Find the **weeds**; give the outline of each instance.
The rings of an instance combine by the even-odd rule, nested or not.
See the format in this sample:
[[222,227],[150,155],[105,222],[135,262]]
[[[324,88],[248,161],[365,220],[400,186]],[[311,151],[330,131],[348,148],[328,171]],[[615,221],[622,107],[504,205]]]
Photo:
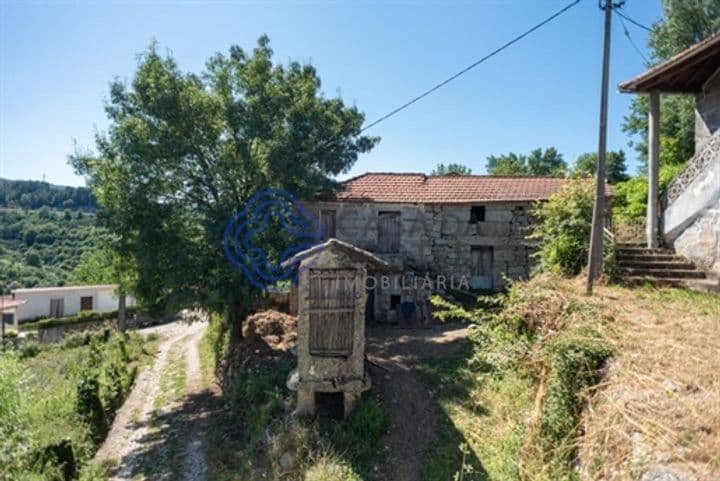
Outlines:
[[[153,346],[136,334],[125,335],[99,332],[50,347],[39,346],[29,355],[22,357],[6,354],[0,355],[0,462],[2,466],[0,479],[36,480],[40,481],[62,479],[66,469],[85,480],[102,479],[87,466],[120,404],[131,387],[137,367],[148,358]],[[18,368],[25,372],[17,376]],[[20,396],[21,402],[12,401]]]
[[[464,307],[463,311],[470,314],[472,347],[454,359],[426,362],[424,374],[439,392],[440,425],[437,443],[428,453],[423,468],[423,480],[460,478],[464,480],[554,480],[573,479],[580,420],[588,392],[601,378],[605,361],[613,351],[597,329],[604,319],[594,304],[572,294],[565,282],[546,275],[525,283],[512,283],[508,292],[479,307]],[[457,311],[458,307],[451,304],[447,311]],[[459,444],[468,448],[459,450]]]

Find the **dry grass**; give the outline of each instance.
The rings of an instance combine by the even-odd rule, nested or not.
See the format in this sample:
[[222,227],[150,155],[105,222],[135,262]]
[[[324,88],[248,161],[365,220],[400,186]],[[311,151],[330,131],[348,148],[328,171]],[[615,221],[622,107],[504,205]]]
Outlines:
[[585,435],[580,448],[584,479],[623,480],[637,479],[652,466],[665,466],[692,474],[700,481],[715,481],[720,479],[720,297],[675,289],[628,289],[616,287],[601,287],[596,289],[596,299],[604,304],[603,311],[616,319],[611,337],[618,350],[602,387],[589,405],[584,420]]

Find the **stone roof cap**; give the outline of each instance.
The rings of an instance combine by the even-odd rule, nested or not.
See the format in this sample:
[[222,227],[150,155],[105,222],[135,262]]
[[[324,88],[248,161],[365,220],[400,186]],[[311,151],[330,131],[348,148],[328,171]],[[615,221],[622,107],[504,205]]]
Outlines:
[[335,238],[330,238],[325,242],[314,246],[303,251],[299,252],[281,264],[284,269],[300,263],[305,259],[313,256],[327,249],[334,250],[340,250],[356,258],[360,259],[373,269],[382,270],[392,270],[390,264],[373,254],[365,250],[348,243]]

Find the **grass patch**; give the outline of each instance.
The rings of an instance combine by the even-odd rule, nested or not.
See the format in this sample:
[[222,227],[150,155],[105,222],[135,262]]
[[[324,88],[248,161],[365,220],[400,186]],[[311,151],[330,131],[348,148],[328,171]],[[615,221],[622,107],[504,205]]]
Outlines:
[[168,355],[168,361],[161,375],[159,389],[158,393],[154,401],[154,409],[161,410],[177,401],[184,395],[186,384],[186,376],[187,362],[184,355],[184,346],[180,343],[173,345]]
[[249,479],[339,481],[355,481],[370,480],[374,471],[383,461],[383,450],[380,438],[390,427],[390,415],[375,398],[367,396],[360,400],[353,414],[345,421],[335,421],[295,417],[291,412],[294,407],[294,394],[285,387],[286,378],[295,363],[286,361],[262,369],[239,373],[233,380],[230,388],[225,394],[226,410],[216,414],[208,443],[208,479],[214,481],[245,480]]
[[454,479],[464,468],[463,479],[467,481],[482,480],[504,481],[517,480],[569,480],[578,478],[573,466],[577,457],[580,419],[590,391],[602,378],[605,361],[614,352],[602,333],[607,320],[592,301],[573,294],[573,289],[557,278],[542,276],[529,282],[512,285],[508,292],[492,301],[480,297],[481,305],[460,307],[452,304],[437,302],[435,306],[446,311],[450,318],[462,317],[472,323],[469,337],[473,344],[452,359],[425,361],[423,375],[435,388],[440,416],[437,439],[427,454],[422,471],[423,480]]
[[[103,438],[117,408],[121,405],[131,386],[139,367],[149,360],[155,351],[154,341],[150,343],[140,335],[103,332],[87,335],[87,342],[62,343],[51,347],[42,347],[31,356],[22,358],[16,354],[0,354],[0,426],[0,439],[4,439],[2,451],[13,455],[13,465],[6,472],[10,479],[28,479],[45,480],[56,479],[61,461],[56,454],[62,446],[69,446],[78,471],[82,472]],[[5,435],[7,430],[22,434],[21,438]],[[11,409],[1,408],[6,403],[15,406]],[[17,396],[22,401],[14,404],[12,399]]]

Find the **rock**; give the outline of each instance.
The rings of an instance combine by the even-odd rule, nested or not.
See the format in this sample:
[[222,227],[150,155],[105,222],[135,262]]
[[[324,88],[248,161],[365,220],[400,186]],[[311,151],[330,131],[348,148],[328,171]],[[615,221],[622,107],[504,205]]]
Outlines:
[[679,388],[676,383],[669,379],[667,379],[662,384],[665,390],[669,392],[675,392],[679,391]]
[[649,470],[642,476],[641,481],[698,481],[695,477],[689,474],[677,471],[667,467],[658,466]]
[[283,471],[288,471],[292,469],[295,465],[295,456],[290,452],[286,452],[279,458],[279,465]]

